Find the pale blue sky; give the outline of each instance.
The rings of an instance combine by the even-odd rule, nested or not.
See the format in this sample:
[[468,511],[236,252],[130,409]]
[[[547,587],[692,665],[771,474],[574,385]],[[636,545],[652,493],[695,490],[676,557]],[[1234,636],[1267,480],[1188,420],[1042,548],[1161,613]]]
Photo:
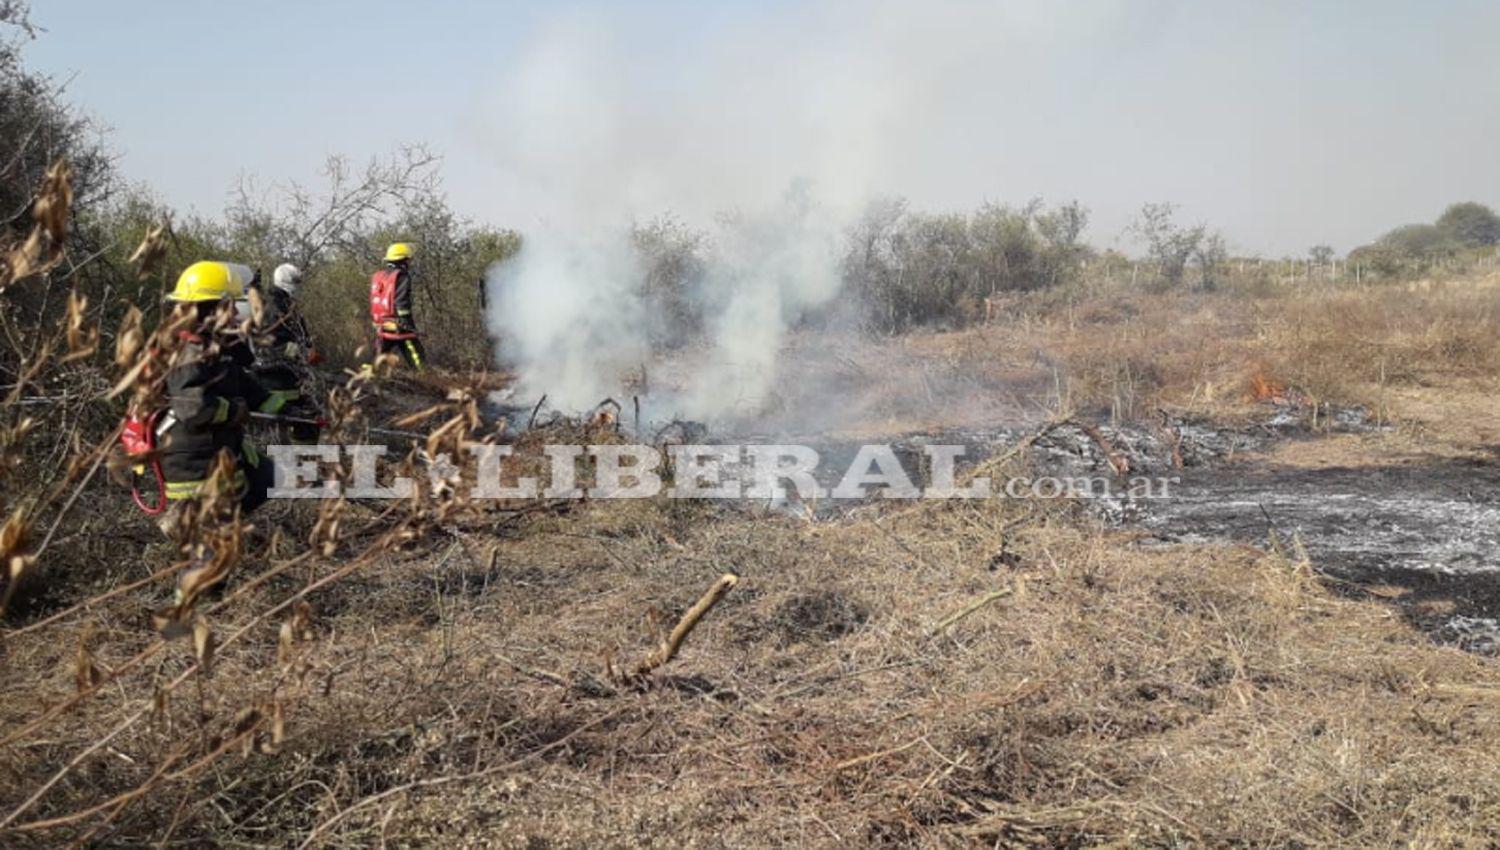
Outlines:
[[177,205],[215,213],[242,172],[262,180],[308,179],[329,152],[364,157],[423,140],[442,153],[449,195],[460,212],[512,227],[586,208],[648,214],[667,207],[692,217],[752,202],[800,176],[850,204],[873,194],[904,194],[921,207],[968,209],[985,200],[1079,199],[1095,211],[1092,242],[1111,245],[1142,202],[1170,199],[1247,250],[1298,253],[1321,241],[1346,249],[1398,223],[1433,218],[1449,200],[1500,201],[1500,2],[1203,2],[1088,0],[1070,3],[658,2],[626,3],[141,2],[45,0],[32,13],[46,32],[26,49],[31,65],[72,81],[70,96],[109,126],[125,172]]

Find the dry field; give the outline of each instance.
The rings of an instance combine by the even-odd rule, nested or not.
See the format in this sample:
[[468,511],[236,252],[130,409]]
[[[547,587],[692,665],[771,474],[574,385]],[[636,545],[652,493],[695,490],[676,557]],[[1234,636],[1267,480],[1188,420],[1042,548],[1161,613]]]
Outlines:
[[[1298,549],[1221,544],[1141,548],[1131,528],[1103,528],[1077,504],[1004,500],[873,505],[817,522],[746,508],[673,501],[397,506],[276,504],[255,516],[246,555],[222,590],[200,603],[201,632],[163,643],[148,622],[168,592],[168,554],[144,518],[103,509],[52,551],[41,590],[0,642],[0,842],[7,846],[488,846],[1355,847],[1484,848],[1500,843],[1500,676],[1495,659],[1436,643],[1381,597],[1327,584]],[[850,400],[844,420],[802,425],[859,434],[901,433],[1007,417],[1039,422],[1062,407],[1094,421],[1148,419],[1161,409],[1228,422],[1253,420],[1272,400],[1294,397],[1314,436],[1274,450],[1311,466],[1382,456],[1417,464],[1458,457],[1493,463],[1492,393],[1500,357],[1493,318],[1494,280],[1382,288],[1145,297],[1102,291],[1016,300],[988,326],[859,346],[825,363]],[[740,578],[668,663],[640,676],[631,673],[704,591],[731,570]],[[1322,404],[1365,404],[1388,429],[1318,438]],[[808,402],[790,385],[779,404],[792,412]]]

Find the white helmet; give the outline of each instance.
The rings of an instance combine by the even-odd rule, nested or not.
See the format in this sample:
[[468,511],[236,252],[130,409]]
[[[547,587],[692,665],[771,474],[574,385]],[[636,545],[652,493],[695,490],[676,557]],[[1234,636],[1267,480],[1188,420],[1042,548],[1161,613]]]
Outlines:
[[295,296],[303,278],[301,270],[295,265],[287,263],[278,266],[273,273],[273,285],[291,295]]

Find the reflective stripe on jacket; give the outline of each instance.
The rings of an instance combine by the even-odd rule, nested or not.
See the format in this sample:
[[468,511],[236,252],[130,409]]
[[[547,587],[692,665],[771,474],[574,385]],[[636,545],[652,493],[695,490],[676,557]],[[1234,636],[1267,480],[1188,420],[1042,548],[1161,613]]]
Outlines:
[[211,342],[189,334],[181,361],[166,377],[171,424],[160,434],[162,469],[171,496],[173,483],[184,485],[179,491],[189,489],[186,485],[203,484],[221,451],[228,451],[239,466],[244,463],[255,465],[254,451],[245,442],[244,426],[237,422],[241,413],[259,409],[270,396],[249,371],[253,358],[243,338],[224,336]]

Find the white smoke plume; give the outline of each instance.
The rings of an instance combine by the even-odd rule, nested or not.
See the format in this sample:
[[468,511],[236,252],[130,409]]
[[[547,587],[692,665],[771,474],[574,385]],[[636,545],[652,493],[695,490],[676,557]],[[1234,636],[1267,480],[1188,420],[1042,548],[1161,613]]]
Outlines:
[[780,205],[756,217],[744,217],[725,223],[701,287],[706,295],[719,298],[708,319],[712,346],[686,384],[681,413],[696,419],[754,415],[768,405],[778,376],[779,356],[788,328],[810,310],[823,306],[839,292],[840,221],[802,192],[793,187]]
[[[554,407],[575,412],[623,391],[621,376],[647,359],[653,315],[634,295],[642,271],[630,240],[630,224],[672,213],[709,232],[708,267],[697,282],[708,338],[666,400],[658,380],[649,382],[654,404],[665,412],[706,419],[747,415],[764,403],[780,378],[778,356],[798,318],[837,297],[842,233],[874,195],[901,191],[901,176],[915,161],[942,162],[943,149],[931,144],[945,124],[964,130],[974,105],[965,94],[990,83],[966,76],[974,56],[992,56],[1009,29],[1037,29],[1036,12],[983,11],[978,5],[822,2],[798,6],[797,15],[740,13],[725,17],[719,28],[699,26],[699,41],[675,39],[670,20],[606,4],[556,13],[542,24],[496,85],[482,120],[505,193],[524,200],[523,250],[489,275],[492,330],[500,341],[500,359],[519,371],[521,399],[547,394]],[[624,48],[645,43],[661,44],[657,54]]]
[[[838,295],[841,220],[795,186],[774,206],[756,213],[722,217],[702,251],[707,268],[688,283],[687,298],[703,317],[704,338],[678,360],[689,367],[667,385],[652,385],[652,408],[659,413],[707,420],[753,417],[773,399],[779,358],[789,327]],[[602,224],[595,230],[564,230],[543,224],[528,233],[521,253],[491,270],[487,282],[493,297],[489,321],[503,343],[501,360],[518,368],[523,399],[546,395],[554,409],[581,411],[620,393],[622,376],[652,362],[653,331],[662,329],[663,319],[641,295],[639,286],[645,273],[626,224]]]
[[[841,211],[813,200],[823,183],[797,183],[801,168],[787,162],[775,185],[748,191],[728,190],[737,178],[733,156],[724,162],[725,180],[715,185],[684,185],[661,151],[681,150],[696,132],[723,141],[723,128],[691,120],[713,116],[725,105],[715,103],[732,81],[709,82],[666,103],[643,100],[641,93],[620,88],[608,18],[574,15],[556,23],[520,63],[498,97],[510,119],[504,159],[515,167],[514,177],[536,201],[537,224],[525,228],[522,252],[489,272],[491,330],[501,341],[499,358],[519,371],[521,398],[547,396],[553,408],[578,412],[621,392],[621,376],[649,360],[650,332],[656,319],[636,294],[643,271],[630,239],[633,221],[683,206],[719,215],[707,253],[708,267],[690,295],[703,312],[707,351],[693,359],[697,367],[667,392],[672,413],[705,419],[752,412],[765,401],[776,377],[777,356],[791,323],[837,294]],[[666,106],[682,124],[672,139],[641,123]],[[695,70],[710,76],[727,74],[732,68],[708,65]],[[847,174],[852,157],[843,156],[829,174]],[[848,183],[840,190],[845,206],[860,192]],[[747,151],[742,162],[762,163],[765,158]]]
[[526,396],[547,395],[553,407],[568,411],[584,410],[617,393],[622,368],[642,362],[648,355],[647,339],[638,332],[647,320],[636,291],[638,277],[626,229],[603,228],[595,232],[568,232],[544,226],[526,232],[523,250],[508,262],[492,268],[485,283],[492,294],[489,321],[493,335],[504,341],[502,358],[513,362],[520,372],[521,392]]

